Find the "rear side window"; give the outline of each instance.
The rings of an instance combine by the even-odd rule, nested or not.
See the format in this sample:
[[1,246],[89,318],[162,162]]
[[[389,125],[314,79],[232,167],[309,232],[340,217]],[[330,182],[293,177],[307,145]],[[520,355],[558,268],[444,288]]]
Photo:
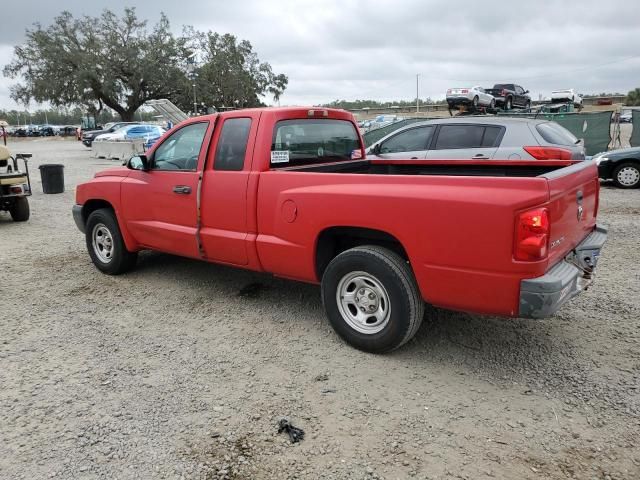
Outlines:
[[274,128],[271,150],[271,167],[279,167],[350,160],[353,151],[361,149],[359,136],[354,125],[350,121],[327,119],[296,119],[279,121]]
[[575,145],[579,140],[570,132],[565,128],[554,122],[547,122],[536,125],[536,129],[538,132],[547,143],[558,145]]
[[482,146],[482,141],[484,133],[485,127],[476,125],[443,125],[440,129],[435,147],[436,150],[449,149],[478,148]]
[[414,128],[397,134],[381,144],[380,151],[381,154],[388,153],[394,153],[426,150],[427,146],[430,142],[433,131],[433,126]]
[[484,135],[482,143],[482,147],[495,147],[499,146],[500,139],[500,135],[503,129],[502,127],[494,126],[486,126],[485,129]]
[[215,170],[224,171],[241,171],[244,167],[244,162],[251,122],[251,118],[234,118],[225,120],[218,142],[214,164]]

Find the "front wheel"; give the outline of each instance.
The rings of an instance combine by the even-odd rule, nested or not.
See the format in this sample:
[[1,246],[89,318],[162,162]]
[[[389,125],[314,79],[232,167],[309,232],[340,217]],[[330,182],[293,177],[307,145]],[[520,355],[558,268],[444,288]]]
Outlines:
[[87,248],[90,256],[95,266],[104,273],[111,275],[117,275],[132,269],[135,265],[137,257],[137,253],[128,251],[123,240],[115,215],[111,209],[98,209],[91,213],[87,220],[85,231]]
[[640,184],[640,164],[629,162],[620,165],[613,171],[613,180],[616,185],[621,188],[628,189],[637,188]]
[[489,105],[489,108],[493,110],[494,108],[495,110],[496,104],[495,99],[492,99]]
[[15,200],[15,202],[10,208],[9,212],[14,222],[23,222],[28,220],[30,216],[30,209],[27,197],[20,197]]
[[424,314],[424,305],[413,274],[407,262],[394,252],[378,246],[362,246],[345,251],[331,261],[322,278],[322,299],[329,320],[333,328],[346,342],[361,350],[373,353],[383,353],[396,349],[410,340],[417,332]]
[[476,95],[473,99],[473,104],[474,108],[478,108],[479,102],[479,97],[477,96]]

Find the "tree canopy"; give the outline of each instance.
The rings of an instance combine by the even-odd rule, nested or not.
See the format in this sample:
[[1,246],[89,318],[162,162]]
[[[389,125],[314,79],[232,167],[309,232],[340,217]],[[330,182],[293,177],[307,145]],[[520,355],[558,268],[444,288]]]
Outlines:
[[629,91],[626,98],[625,103],[625,105],[630,106],[640,106],[640,88],[636,88],[636,89]]
[[[261,96],[270,95],[276,99],[284,92],[288,79],[284,74],[274,74],[269,64],[260,62],[250,43],[245,40],[238,42],[234,35],[195,31],[189,27],[182,36],[172,35],[168,18],[163,14],[157,24],[149,28],[146,21],[138,18],[134,8],[126,8],[122,17],[106,9],[99,17],[74,18],[71,13],[64,11],[47,27],[37,24],[26,32],[26,43],[14,47],[14,59],[3,69],[6,76],[19,79],[19,84],[12,86],[12,98],[27,105],[31,100],[50,103],[55,106],[78,105],[98,114],[105,106],[113,109],[124,120],[131,120],[138,108],[151,99],[168,98],[187,111],[193,103],[191,84],[195,78],[199,101],[205,102],[209,106],[259,106]],[[190,63],[188,58],[198,58],[197,64]]]

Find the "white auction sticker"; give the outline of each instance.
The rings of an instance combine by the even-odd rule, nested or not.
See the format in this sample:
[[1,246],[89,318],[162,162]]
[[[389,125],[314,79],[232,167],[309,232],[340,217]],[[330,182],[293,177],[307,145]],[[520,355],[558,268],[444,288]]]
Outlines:
[[287,150],[283,151],[271,151],[271,162],[272,164],[281,163],[288,163],[289,161],[289,152],[290,151]]

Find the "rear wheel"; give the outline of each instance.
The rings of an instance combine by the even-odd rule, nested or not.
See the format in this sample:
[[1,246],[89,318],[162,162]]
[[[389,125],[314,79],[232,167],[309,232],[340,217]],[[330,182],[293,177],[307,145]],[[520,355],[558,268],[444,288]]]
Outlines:
[[9,211],[13,221],[19,222],[23,222],[28,220],[30,216],[30,209],[27,197],[19,197],[11,207]]
[[128,251],[123,240],[115,215],[111,209],[98,209],[91,213],[88,218],[85,231],[87,248],[90,256],[95,266],[104,273],[112,275],[117,275],[132,269],[135,265],[137,257],[137,253]]
[[631,162],[627,162],[616,167],[613,173],[613,181],[618,187],[627,189],[636,188],[640,185],[640,164]]
[[424,312],[424,303],[419,292],[414,276],[407,262],[394,252],[378,246],[362,246],[345,251],[333,259],[325,271],[322,280],[322,293],[323,303],[329,320],[335,331],[348,343],[361,350],[374,353],[388,352],[401,346],[412,338],[420,326]]
[[495,104],[495,99],[492,99],[489,106],[490,109],[495,109],[496,103]]
[[525,105],[525,107],[528,111],[531,107],[531,102],[529,101],[527,101]]
[[508,97],[505,102],[505,110],[511,110],[512,108],[512,101],[511,97]]
[[473,104],[474,108],[477,108],[479,104],[479,97],[477,96],[476,95],[473,99]]

